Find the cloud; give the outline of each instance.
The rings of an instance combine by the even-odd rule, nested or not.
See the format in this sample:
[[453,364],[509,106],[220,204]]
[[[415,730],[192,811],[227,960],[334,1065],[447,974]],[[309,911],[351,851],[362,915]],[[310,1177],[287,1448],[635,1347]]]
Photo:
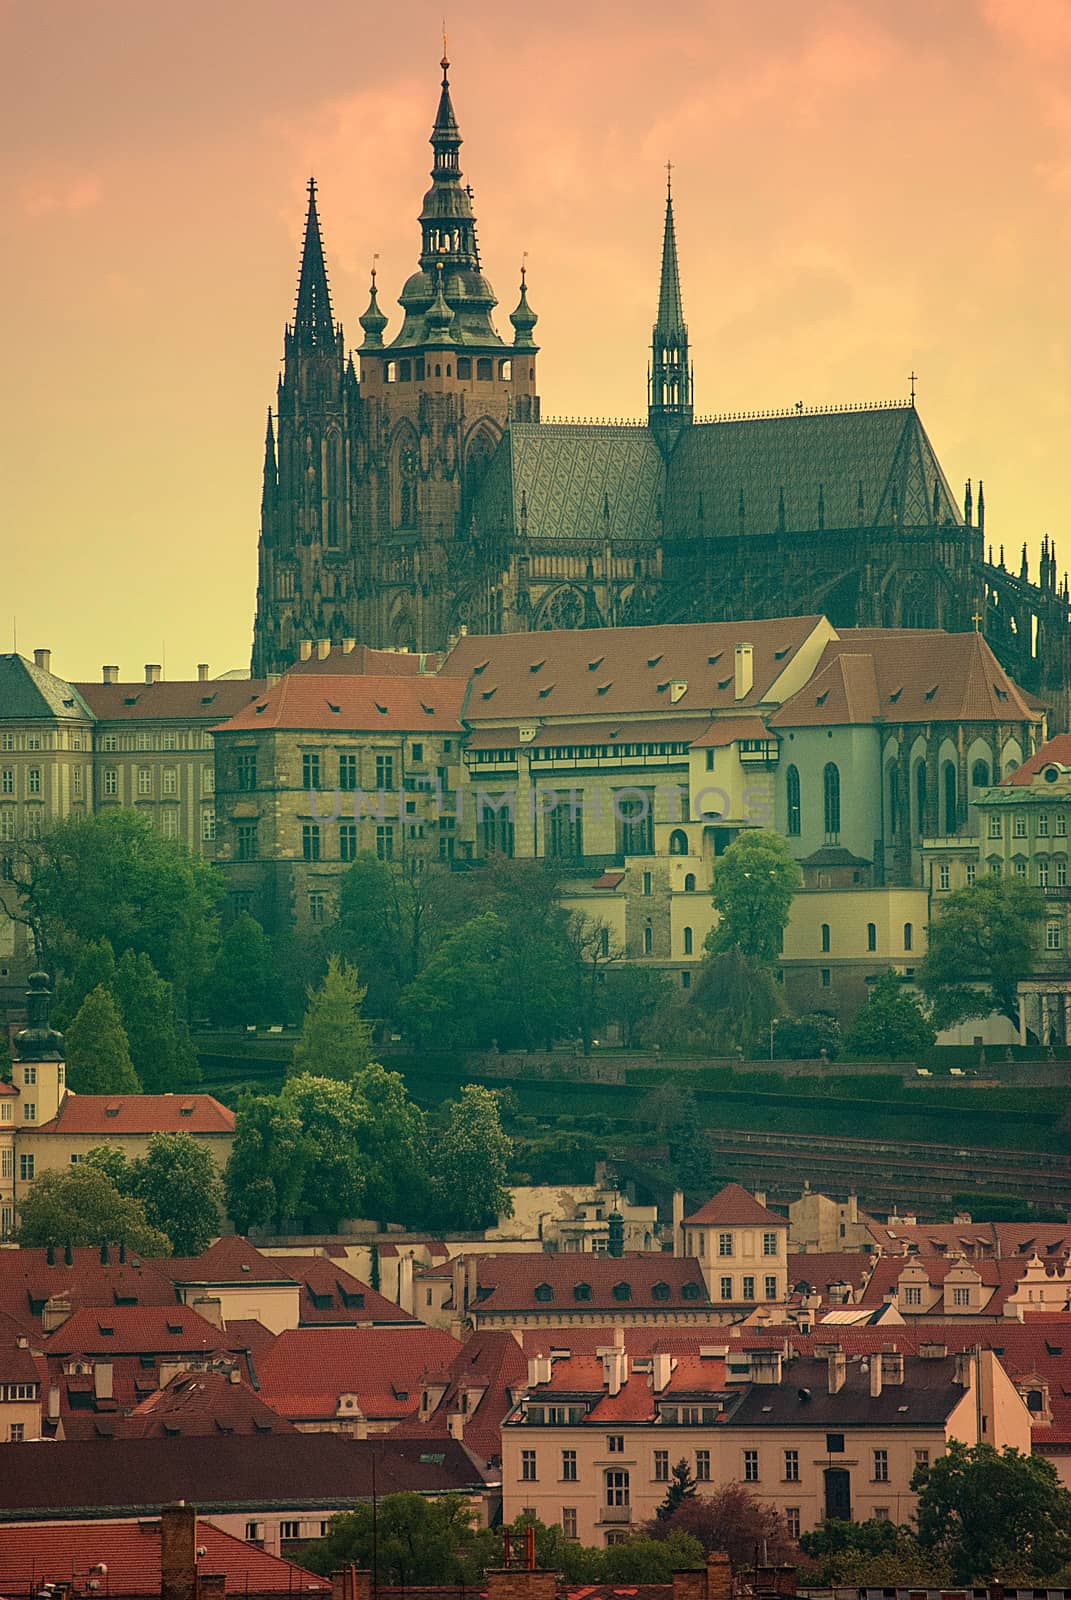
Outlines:
[[991,29],[1006,43],[1043,62],[1055,65],[1053,57],[1071,55],[1071,11],[1066,0],[985,0],[983,14]]
[[98,206],[102,193],[102,183],[98,174],[89,172],[78,174],[39,175],[22,179],[19,186],[20,208],[25,216],[32,219],[56,215],[74,216],[89,211]]

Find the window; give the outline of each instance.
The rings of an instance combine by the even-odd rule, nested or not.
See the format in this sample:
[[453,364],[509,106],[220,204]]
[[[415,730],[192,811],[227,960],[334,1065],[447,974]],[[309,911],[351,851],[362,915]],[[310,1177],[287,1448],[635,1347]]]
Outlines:
[[844,1437],[843,1433],[826,1433],[826,1454],[842,1454],[844,1451]]
[[236,826],[236,844],[237,860],[242,861],[248,861],[256,859],[257,853],[257,835],[258,825],[256,821],[238,822]]
[[976,879],[976,864],[972,862],[966,864],[966,886],[974,886]]
[[25,1066],[23,1076],[23,1081],[26,1086],[32,1086],[37,1084],[37,1070],[36,1066]]
[[801,1527],[801,1513],[799,1507],[785,1507],[784,1513],[787,1530],[790,1537],[794,1540],[799,1540]]
[[1027,866],[1025,860],[1020,859],[1014,862],[1013,869],[1014,876],[1024,881],[1026,880],[1027,872]]
[[696,1453],[696,1462],[695,1475],[697,1482],[709,1482],[711,1477],[710,1449],[698,1449]]
[[7,751],[13,750],[15,747],[14,735],[10,732],[4,732],[0,737],[0,749]]
[[351,862],[355,859],[357,854],[358,832],[357,823],[341,823],[339,829],[339,852],[341,861]]
[[1057,887],[1066,887],[1067,883],[1067,864],[1066,860],[1062,858],[1058,858],[1055,863],[1055,878]]
[[5,808],[0,811],[0,842],[14,842],[16,837],[16,814],[13,808]]
[[831,969],[824,967],[820,969],[820,987],[827,988],[831,986]]
[[353,753],[344,753],[339,755],[339,787],[341,791],[350,792],[354,791],[358,788],[357,771],[357,756]]
[[763,1255],[776,1257],[778,1253],[778,1236],[776,1231],[772,1230],[763,1233]]
[[72,784],[72,794],[73,798],[80,799],[83,795],[83,768],[75,766],[72,770],[71,776]]
[[492,363],[490,358],[477,358],[477,380],[490,380],[492,377]]
[[720,1257],[732,1257],[733,1253],[733,1243],[734,1237],[731,1232],[720,1232],[718,1238],[718,1253]]
[[693,931],[691,927],[685,927],[683,930],[683,953],[690,956],[693,952]]
[[755,1280],[753,1276],[745,1275],[742,1280],[742,1299],[746,1301],[754,1300],[755,1296]]
[[954,762],[945,762],[943,769],[944,829],[946,835],[956,834],[958,821],[957,786],[957,774]]
[[970,1288],[965,1286],[961,1287],[953,1287],[952,1296],[953,1305],[959,1307],[969,1307],[970,1303]]
[[382,790],[392,790],[394,786],[394,759],[392,754],[377,754],[375,759],[376,773],[376,788]]
[[583,855],[582,830],[582,817],[583,797],[573,790],[569,795],[560,797],[547,816],[545,850],[549,857],[560,860],[575,860]]
[[1003,836],[1002,819],[998,813],[990,816],[989,821],[988,836],[992,839],[1001,839]]
[[240,791],[254,791],[257,786],[257,752],[253,750],[239,752],[237,759],[237,786]]
[[830,946],[831,934],[830,925],[823,923],[820,930],[822,952],[827,953],[830,951]]
[[393,842],[394,836],[394,827],[389,824],[381,824],[376,826],[376,851],[378,859],[388,861],[394,858]]
[[309,921],[315,925],[322,925],[326,920],[326,897],[322,891],[311,891],[309,895]]
[[899,832],[900,824],[900,804],[899,769],[891,762],[888,768],[888,794],[890,835],[894,836]]
[[643,930],[643,952],[646,956],[652,954],[653,948],[653,931],[650,926],[646,926]]
[[930,1453],[928,1449],[924,1448],[916,1448],[913,1453],[915,1470],[916,1469],[929,1467],[930,1457]]
[[784,1480],[790,1482],[799,1482],[799,1449],[784,1449]]
[[27,793],[32,796],[38,796],[42,793],[41,768],[32,767],[27,770]]
[[307,823],[302,825],[302,844],[303,858],[307,861],[318,861],[321,857],[321,830],[319,824],[313,823]]
[[537,1481],[537,1458],[535,1449],[523,1449],[521,1453],[521,1481]]
[[1014,838],[1026,838],[1028,833],[1026,815],[1022,813],[1016,813],[1013,818],[1013,827],[1012,832]]
[[649,897],[652,892],[652,875],[650,871],[644,871],[642,877],[642,892],[645,897]]
[[168,807],[163,809],[160,815],[160,827],[162,838],[175,840],[179,835],[179,814],[177,809],[173,807]]
[[102,792],[105,797],[115,797],[118,792],[118,773],[115,767],[105,767],[102,776]]
[[743,1453],[744,1477],[744,1482],[759,1482],[759,1454],[757,1449],[745,1449]]
[[609,1469],[604,1472],[605,1504],[610,1507],[630,1505],[630,1477],[627,1469]]
[[838,767],[833,763],[829,763],[824,767],[823,781],[824,827],[827,838],[834,839],[839,838],[840,826],[840,780]]
[[889,1482],[888,1453],[886,1448],[873,1449],[873,1482]]
[[767,1300],[773,1300],[777,1298],[777,1280],[775,1276],[767,1274],[764,1278],[764,1298]]
[[873,1520],[880,1522],[888,1522],[890,1519],[889,1507],[875,1506],[872,1513]]
[[305,791],[319,791],[321,769],[320,756],[318,752],[305,752],[302,757],[302,786]]
[[577,1481],[577,1454],[575,1449],[563,1449],[561,1455],[561,1477],[563,1481]]
[[202,810],[201,819],[201,838],[203,842],[210,842],[215,840],[216,834],[216,818],[214,808],[207,807]]
[[876,951],[877,939],[877,934],[876,925],[872,923],[867,923],[867,950],[871,952]]
[[913,925],[910,923],[905,923],[903,929],[903,947],[905,951],[911,951],[913,946]]
[[653,1457],[654,1469],[653,1475],[656,1482],[668,1482],[670,1474],[669,1459],[669,1450],[659,1449],[654,1451]]
[[177,769],[170,767],[163,769],[162,778],[162,793],[166,796],[175,796],[178,792],[178,778]]
[[36,1104],[32,1102],[23,1102],[23,1111],[24,1121],[28,1122],[32,1122],[36,1121]]
[[733,1281],[731,1276],[722,1276],[720,1280],[720,1291],[722,1300],[729,1301],[733,1300]]
[[1047,814],[1040,814],[1037,819],[1037,833],[1039,837],[1048,837],[1049,833],[1049,819]]
[[686,873],[683,886],[685,892],[695,892],[696,886],[696,875],[693,873]]
[[608,1453],[624,1453],[624,1436],[620,1435],[609,1435],[607,1438],[607,1447]]
[[153,793],[152,776],[152,769],[147,767],[139,767],[137,775],[137,793],[141,796],[149,796]]
[[215,794],[215,774],[214,767],[210,765],[204,765],[201,770],[201,790],[202,794]]
[[563,1536],[568,1539],[576,1539],[578,1535],[577,1509],[573,1507],[562,1507],[561,1522]]
[[14,770],[11,768],[4,768],[0,774],[0,792],[4,795],[14,795]]
[[296,1540],[300,1538],[300,1520],[282,1520],[279,1525],[279,1534],[280,1540]]
[[[617,827],[617,853],[626,856],[650,856],[653,852],[653,822],[654,800],[653,790],[622,791],[614,796],[613,806]],[[669,853],[685,853],[674,851],[671,840]]]
[[9,1442],[22,1442],[25,1437],[25,1425],[22,1423],[10,1423],[8,1431],[8,1438]]
[[1061,923],[1054,921],[1049,921],[1046,926],[1046,949],[1052,951],[1060,950],[1062,946],[1062,932]]
[[1067,818],[1066,813],[1060,812],[1056,817],[1055,832],[1057,836],[1064,837],[1067,833]]
[[35,1175],[35,1158],[33,1154],[21,1153],[19,1157],[19,1174],[21,1182],[28,1182],[33,1180]]
[[1040,858],[1037,863],[1037,871],[1038,887],[1047,888],[1049,884],[1049,863],[1047,858]]
[[800,780],[798,769],[795,765],[790,765],[786,772],[787,830],[789,836],[799,836],[801,832],[801,813]]
[[902,1292],[904,1304],[910,1306],[920,1306],[922,1302],[922,1293],[921,1286],[915,1285],[908,1285],[903,1288]]
[[937,886],[939,891],[948,891],[950,887],[950,865],[946,862],[938,865],[938,881]]

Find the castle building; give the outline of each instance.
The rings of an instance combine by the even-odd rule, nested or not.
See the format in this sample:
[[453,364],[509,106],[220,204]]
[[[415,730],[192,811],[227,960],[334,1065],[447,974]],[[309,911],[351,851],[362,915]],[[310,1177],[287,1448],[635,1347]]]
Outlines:
[[374,274],[359,349],[351,355],[332,307],[315,187],[311,182],[294,320],[286,329],[284,366],[266,440],[253,672],[257,677],[289,667],[307,639],[427,652],[442,650],[459,632],[488,633],[825,614],[835,627],[981,629],[1016,682],[1044,693],[1056,726],[1067,725],[1071,662],[1071,605],[1047,537],[1036,584],[1030,580],[1025,550],[1017,573],[986,549],[984,489],[968,483],[960,508],[911,396],[906,402],[697,417],[671,191],[667,197],[645,421],[627,424],[543,423],[537,389],[535,327],[523,270],[508,340],[495,328],[495,294],[482,268],[471,187],[462,181],[459,132],[444,57],[441,93],[432,133],[432,180],[421,211],[419,264],[399,295],[404,321],[391,338]]

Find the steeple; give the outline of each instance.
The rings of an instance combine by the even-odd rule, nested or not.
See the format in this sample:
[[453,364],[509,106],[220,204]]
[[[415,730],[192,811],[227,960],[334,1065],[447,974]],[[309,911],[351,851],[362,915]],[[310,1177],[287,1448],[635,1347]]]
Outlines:
[[338,340],[332,314],[329,289],[316,201],[316,184],[312,177],[308,183],[309,197],[295,314],[292,332],[295,343],[303,349],[322,348],[333,350]]
[[519,301],[516,308],[510,315],[510,321],[515,331],[515,347],[519,349],[524,348],[534,348],[533,331],[538,319],[537,314],[532,311],[527,299],[526,284],[526,266],[522,263]]
[[649,395],[649,421],[665,451],[671,450],[682,427],[690,424],[692,417],[691,382],[687,328],[683,315],[671,183],[671,168],[667,166],[667,191],[657,320],[653,329]]
[[275,503],[278,481],[276,450],[272,413],[269,406],[267,417],[262,497],[262,520],[265,533],[269,531],[271,513]]
[[382,336],[389,319],[380,309],[377,298],[376,269],[374,263],[371,270],[370,295],[368,308],[358,321],[365,333],[365,339],[362,349],[369,350],[382,347],[383,340]]

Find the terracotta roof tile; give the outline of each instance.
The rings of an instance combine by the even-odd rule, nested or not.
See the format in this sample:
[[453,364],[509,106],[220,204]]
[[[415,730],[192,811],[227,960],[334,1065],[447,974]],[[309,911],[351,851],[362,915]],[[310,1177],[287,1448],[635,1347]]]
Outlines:
[[385,677],[405,677],[432,674],[437,670],[442,655],[432,652],[423,653],[400,650],[381,649],[359,644],[347,652],[339,644],[333,644],[325,657],[321,658],[318,652],[318,641],[313,641],[313,652],[307,660],[298,660],[288,669],[291,673],[334,676],[352,673]]
[[268,1283],[297,1284],[299,1280],[278,1258],[264,1254],[240,1235],[224,1235],[199,1256],[159,1258],[155,1263],[159,1271],[177,1282],[202,1284],[221,1283]]
[[294,1431],[293,1423],[271,1409],[241,1378],[235,1367],[232,1372],[206,1371],[188,1371],[176,1375],[165,1386],[141,1401],[119,1425],[121,1437],[158,1437],[214,1435],[218,1433],[251,1435]]
[[785,1217],[771,1211],[761,1204],[745,1189],[737,1183],[731,1183],[725,1186],[694,1213],[684,1219],[686,1224],[749,1226],[787,1228],[788,1224]]
[[278,1264],[301,1284],[300,1317],[302,1326],[321,1324],[408,1324],[418,1320],[392,1301],[326,1258],[317,1256],[288,1256],[273,1257]]
[[264,684],[258,680],[227,679],[164,681],[153,684],[135,681],[115,684],[83,683],[75,686],[100,721],[199,721],[214,722],[233,715],[263,692]]
[[275,1409],[294,1420],[333,1419],[339,1414],[341,1396],[354,1396],[353,1414],[379,1419],[400,1419],[418,1409],[422,1373],[448,1365],[458,1351],[458,1342],[448,1333],[416,1323],[411,1327],[318,1327],[284,1331],[256,1362],[262,1396]]
[[169,1307],[153,1306],[110,1306],[105,1309],[85,1307],[74,1312],[44,1343],[45,1354],[51,1357],[78,1354],[89,1356],[142,1355],[170,1353],[201,1353],[227,1347],[227,1335],[188,1306],[174,1304]]
[[538,1310],[544,1314],[556,1308],[593,1315],[639,1307],[666,1311],[686,1307],[693,1309],[710,1302],[702,1274],[696,1260],[649,1253],[627,1253],[618,1259],[607,1255],[519,1252],[475,1257],[478,1291],[475,1309],[480,1314]]
[[[527,1376],[527,1359],[512,1332],[489,1330],[472,1334],[440,1377],[446,1386],[442,1397],[426,1419],[414,1414],[392,1429],[392,1437],[427,1439],[450,1437],[448,1417],[460,1411],[462,1390],[467,1392],[463,1437],[464,1444],[486,1463],[501,1458],[501,1424],[512,1405],[510,1388],[524,1384]],[[478,1389],[483,1391],[476,1399],[472,1392]]]
[[150,1134],[154,1132],[186,1132],[196,1134],[234,1134],[234,1113],[208,1094],[106,1095],[81,1095],[68,1091],[55,1118],[35,1128],[35,1133],[90,1134]]
[[126,1303],[141,1306],[175,1306],[174,1284],[156,1269],[156,1264],[129,1253],[125,1262],[116,1260],[117,1252],[112,1248],[109,1263],[102,1263],[98,1249],[78,1246],[71,1251],[71,1263],[67,1263],[64,1249],[55,1250],[50,1264],[46,1248],[0,1250],[0,1308],[21,1327],[39,1331],[42,1308],[49,1300],[68,1299],[73,1311],[83,1306],[114,1308]]
[[461,731],[460,716],[465,684],[431,675],[422,677],[349,675],[334,677],[289,673],[249,705],[211,731],[218,733],[232,733],[254,729],[281,728],[315,731],[349,732],[406,731],[428,733]]
[[1059,733],[1047,741],[1013,773],[1003,780],[1002,786],[1028,786],[1046,765],[1053,764],[1071,767],[1071,733]]

